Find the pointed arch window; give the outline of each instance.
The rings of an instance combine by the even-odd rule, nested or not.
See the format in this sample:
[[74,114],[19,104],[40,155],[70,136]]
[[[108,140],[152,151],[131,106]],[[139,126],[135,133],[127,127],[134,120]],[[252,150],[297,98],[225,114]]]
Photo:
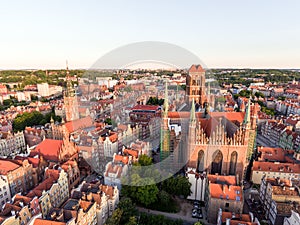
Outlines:
[[204,151],[202,150],[201,149],[198,153],[197,168],[197,172],[203,172],[204,170]]
[[229,175],[235,175],[236,173],[236,169],[237,159],[238,155],[236,151],[235,151],[233,152],[232,152],[230,160],[230,164]]
[[221,151],[219,150],[217,150],[213,155],[213,160],[211,164],[211,173],[214,174],[221,174],[222,170],[223,155]]

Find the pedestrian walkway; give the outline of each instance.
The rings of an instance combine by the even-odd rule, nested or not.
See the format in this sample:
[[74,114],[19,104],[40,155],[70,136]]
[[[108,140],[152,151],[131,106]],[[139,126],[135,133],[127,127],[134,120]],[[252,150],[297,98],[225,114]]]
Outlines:
[[200,221],[207,225],[214,225],[206,222],[208,221],[206,221],[202,219],[192,218],[192,216],[183,216],[178,214],[172,213],[163,212],[154,210],[152,210],[140,207],[137,207],[137,208],[140,212],[144,212],[149,214],[158,215],[162,215],[168,218],[176,220],[176,219],[180,219],[186,223],[183,224],[189,224],[193,225],[195,222]]

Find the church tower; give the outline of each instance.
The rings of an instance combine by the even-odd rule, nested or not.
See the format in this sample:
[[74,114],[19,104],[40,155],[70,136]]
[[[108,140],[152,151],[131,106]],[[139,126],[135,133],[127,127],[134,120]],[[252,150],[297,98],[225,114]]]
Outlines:
[[76,92],[72,84],[72,83],[69,72],[68,66],[67,64],[66,71],[66,79],[67,85],[66,89],[64,93],[64,100],[65,114],[66,120],[67,122],[79,119],[78,104],[77,98],[76,96]]
[[170,152],[170,133],[168,125],[168,111],[169,107],[168,100],[168,89],[167,82],[166,80],[165,87],[165,92],[164,103],[162,112],[161,131],[160,151],[160,160],[162,161],[168,157]]
[[186,79],[186,99],[190,105],[191,101],[192,103],[192,99],[202,107],[203,107],[205,102],[207,101],[205,91],[205,70],[200,66],[202,65],[192,65],[188,71],[188,75]]

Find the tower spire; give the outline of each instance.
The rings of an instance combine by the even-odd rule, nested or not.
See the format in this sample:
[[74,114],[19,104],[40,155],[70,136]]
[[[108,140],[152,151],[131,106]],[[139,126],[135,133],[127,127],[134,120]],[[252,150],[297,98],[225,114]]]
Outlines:
[[250,127],[251,120],[250,115],[251,106],[250,108],[251,104],[251,101],[249,97],[248,102],[245,115],[243,123],[247,128]]
[[164,114],[163,114],[166,118],[168,115],[168,110],[169,106],[168,101],[168,84],[166,80],[165,85],[165,89],[164,104],[164,108],[163,106]]
[[196,118],[195,105],[194,99],[193,97],[191,105],[190,118],[190,123],[192,123],[196,122]]
[[70,76],[69,73],[68,62],[66,59],[66,78],[68,81]]

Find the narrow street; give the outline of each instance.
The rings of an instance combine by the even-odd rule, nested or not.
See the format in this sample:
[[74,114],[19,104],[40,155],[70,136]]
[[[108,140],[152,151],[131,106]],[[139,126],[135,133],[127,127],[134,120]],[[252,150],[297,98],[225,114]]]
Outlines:
[[[178,212],[177,214],[173,213],[169,213],[153,210],[148,209],[140,207],[137,207],[138,211],[141,212],[142,212],[155,215],[162,215],[168,218],[176,220],[176,219],[180,219],[182,220],[184,225],[192,225],[198,221],[200,221],[206,224],[207,225],[213,225],[215,224],[208,223],[206,220],[194,218],[193,219],[191,215],[190,216],[186,216],[180,215]],[[191,214],[191,212],[189,213]]]

